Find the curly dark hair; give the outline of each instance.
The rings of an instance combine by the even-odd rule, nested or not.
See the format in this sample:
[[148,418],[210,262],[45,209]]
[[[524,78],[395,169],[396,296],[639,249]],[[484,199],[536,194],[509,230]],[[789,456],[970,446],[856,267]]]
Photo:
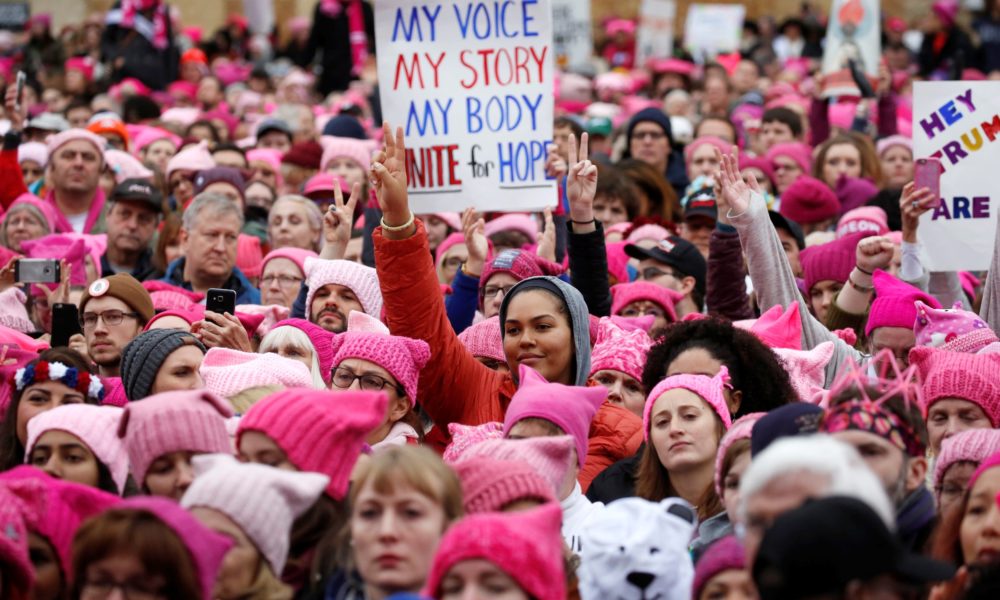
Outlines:
[[766,412],[784,404],[798,400],[787,373],[775,354],[767,346],[751,333],[735,327],[729,322],[714,318],[707,318],[699,320],[675,323],[667,327],[662,335],[648,353],[642,379],[645,389],[651,390],[665,377],[670,365],[686,350],[701,348],[728,367],[733,389],[743,392],[740,408],[733,419],[755,412]]

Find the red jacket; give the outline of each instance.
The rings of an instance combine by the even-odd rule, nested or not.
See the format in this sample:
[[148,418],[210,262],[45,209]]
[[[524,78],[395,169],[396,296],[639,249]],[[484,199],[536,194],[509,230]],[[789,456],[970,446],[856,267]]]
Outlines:
[[585,494],[591,483],[603,470],[622,459],[635,455],[643,442],[642,419],[622,406],[605,402],[595,416],[592,422],[589,434],[588,455],[585,463],[577,477]]

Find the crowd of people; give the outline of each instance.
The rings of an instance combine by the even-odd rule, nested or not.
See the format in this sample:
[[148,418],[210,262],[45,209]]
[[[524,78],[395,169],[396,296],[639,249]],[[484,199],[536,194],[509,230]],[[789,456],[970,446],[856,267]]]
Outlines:
[[778,25],[769,17],[746,21],[740,51],[697,63],[687,54],[636,62],[636,20],[613,18],[599,26],[594,55],[559,73],[546,175],[558,184],[549,209],[536,213],[476,213],[469,198],[456,198],[453,212],[422,214],[408,196],[405,131],[379,114],[372,6],[360,0],[319,0],[313,14],[258,33],[238,14],[209,37],[162,0],[122,0],[109,12],[53,33],[50,14],[33,15],[24,31],[0,32],[0,73],[5,85],[0,181],[0,597],[18,600],[473,599],[978,599],[1000,593],[1000,286],[991,273],[929,271],[927,258],[942,250],[921,241],[921,217],[941,202],[931,189],[914,185],[912,82],[931,79],[993,79],[1000,71],[1000,2],[970,20],[955,0],[938,0],[920,23],[885,17],[879,78],[850,97],[826,98],[820,64],[825,17],[809,8]]

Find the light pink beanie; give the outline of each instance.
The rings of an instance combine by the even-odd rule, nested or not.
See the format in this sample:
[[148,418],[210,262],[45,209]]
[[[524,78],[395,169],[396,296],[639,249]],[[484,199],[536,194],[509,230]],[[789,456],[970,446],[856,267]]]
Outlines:
[[124,492],[129,469],[128,455],[122,442],[115,432],[123,411],[118,407],[83,404],[67,404],[39,414],[28,421],[25,459],[26,463],[37,441],[44,433],[54,430],[64,431],[80,439],[109,471],[119,494]]
[[290,545],[290,534],[294,520],[311,507],[322,494],[329,482],[329,477],[317,473],[288,471],[260,464],[240,463],[231,455],[213,454],[192,457],[195,479],[180,501],[184,509],[203,507],[217,510],[233,520],[252,541],[275,575],[280,576],[284,568]]
[[377,274],[375,269],[354,262],[343,260],[328,260],[316,258],[306,258],[304,262],[304,268],[306,276],[306,283],[309,289],[306,300],[306,310],[307,314],[311,312],[312,300],[317,290],[325,285],[334,284],[343,286],[353,291],[362,305],[364,312],[376,318],[381,318],[383,302]]
[[207,142],[203,141],[196,145],[187,147],[176,154],[168,161],[165,175],[168,179],[172,173],[177,170],[183,170],[196,172],[213,168],[216,164],[214,159],[209,151]]
[[232,447],[226,427],[226,418],[233,416],[233,411],[226,401],[214,394],[205,390],[163,392],[126,405],[117,430],[118,436],[123,439],[128,455],[133,477],[138,485],[143,486],[148,468],[155,459],[171,452],[186,451],[201,453],[232,453]]
[[1000,431],[993,429],[969,429],[955,434],[942,440],[940,452],[935,462],[934,477],[934,485],[935,495],[941,495],[937,490],[941,485],[944,477],[949,467],[958,462],[973,462],[977,465],[984,460],[1000,451]]
[[772,348],[789,375],[789,379],[799,398],[803,402],[811,402],[815,392],[822,391],[825,378],[825,369],[834,352],[834,344],[831,340],[819,344],[810,350],[796,350],[784,348]]
[[734,422],[723,436],[719,442],[715,464],[714,486],[717,494],[721,499],[723,495],[722,464],[725,456],[732,444],[741,439],[750,439],[754,424],[767,413],[765,412],[756,412],[745,415]]
[[249,388],[274,385],[292,388],[313,388],[313,382],[310,370],[301,362],[272,353],[250,353],[224,348],[212,348],[206,353],[199,370],[204,380],[206,390],[223,398],[229,398]]
[[503,438],[503,424],[498,422],[488,422],[481,425],[473,426],[463,425],[459,423],[449,423],[448,427],[451,443],[446,447],[442,456],[445,463],[450,465],[462,459],[470,448],[485,441]]
[[724,387],[730,387],[728,370],[727,366],[722,366],[717,374],[713,377],[697,374],[680,374],[669,377],[660,382],[648,395],[643,414],[643,429],[645,440],[649,442],[651,411],[658,398],[666,392],[673,389],[681,388],[691,391],[703,399],[713,410],[717,414],[726,430],[733,424],[724,393]]
[[606,370],[621,372],[639,381],[642,381],[642,372],[645,366],[647,354],[653,343],[648,334],[640,329],[625,331],[607,317],[602,317],[598,323],[596,340],[591,355],[591,377],[599,371]]
[[473,356],[488,358],[502,362],[506,362],[499,320],[499,316],[494,316],[466,328],[458,337]]
[[523,439],[504,439],[486,440],[474,445],[467,450],[459,463],[478,457],[521,462],[527,464],[550,484],[557,495],[572,464],[572,453],[575,443],[573,436],[538,437]]
[[488,238],[495,234],[505,231],[517,231],[522,233],[529,238],[529,243],[536,243],[539,233],[538,224],[530,215],[518,213],[508,213],[494,219],[485,224],[485,234]]
[[260,272],[262,273],[269,261],[278,258],[284,258],[289,260],[296,264],[304,276],[305,272],[305,261],[309,258],[318,258],[317,253],[311,250],[289,247],[284,247],[270,251],[262,260]]
[[360,359],[372,362],[387,370],[404,389],[411,405],[415,405],[418,392],[418,382],[421,369],[425,366],[431,355],[429,345],[423,341],[390,334],[388,328],[374,317],[352,310],[348,317],[348,326],[345,332],[334,337],[333,343],[334,355],[332,366],[334,370],[346,359]]
[[339,157],[345,157],[355,161],[365,172],[369,169],[374,149],[370,141],[351,138],[328,136],[321,136],[320,143],[324,150],[321,159],[320,171],[326,171],[330,162]]
[[32,333],[37,329],[31,321],[26,308],[27,299],[24,293],[19,289],[14,286],[0,292],[0,325],[24,333]]

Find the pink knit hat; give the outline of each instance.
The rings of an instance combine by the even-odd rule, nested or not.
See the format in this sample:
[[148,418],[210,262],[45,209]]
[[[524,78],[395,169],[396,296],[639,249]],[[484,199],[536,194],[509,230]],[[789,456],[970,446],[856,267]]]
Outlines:
[[421,215],[421,218],[434,217],[446,223],[451,230],[458,232],[462,230],[461,219],[461,215],[456,212],[438,212],[434,213],[425,213]]
[[811,171],[812,159],[812,149],[806,144],[799,142],[787,142],[777,144],[771,147],[766,154],[766,158],[771,164],[773,170],[775,158],[782,156],[790,158],[798,164],[804,173],[808,173]]
[[807,293],[818,283],[822,281],[834,281],[845,284],[856,263],[856,248],[861,239],[871,234],[865,232],[853,233],[828,243],[808,247],[800,253],[800,260],[803,270],[805,288]]
[[739,168],[741,171],[752,168],[757,169],[764,173],[767,178],[773,183],[774,175],[773,163],[765,157],[752,157],[745,154],[741,153],[739,157]]
[[917,312],[915,301],[921,301],[934,308],[941,309],[940,303],[933,297],[912,286],[901,281],[881,270],[876,270],[873,276],[873,284],[875,291],[875,299],[871,305],[865,331],[866,335],[870,336],[875,329],[881,327],[898,327],[912,330],[916,322]]
[[65,260],[71,268],[70,283],[75,286],[83,286],[87,284],[87,275],[85,265],[85,258],[87,254],[86,244],[83,239],[74,239],[65,234],[50,234],[31,240],[24,240],[21,244],[26,257],[31,258],[44,258],[60,260]]
[[207,142],[203,140],[196,145],[185,148],[176,154],[168,161],[165,175],[168,179],[174,171],[181,170],[196,172],[213,168],[217,165],[214,159],[209,151]]
[[263,253],[260,238],[255,236],[241,233],[238,237],[237,246],[236,267],[248,277],[259,277],[261,265],[263,258]]
[[949,467],[958,462],[973,462],[978,464],[986,458],[1000,451],[1000,431],[993,429],[970,429],[945,438],[942,442],[940,452],[935,462],[933,490],[938,490]]
[[318,258],[318,256],[314,251],[291,247],[285,247],[270,251],[262,260],[260,271],[262,274],[269,261],[278,258],[285,258],[295,263],[303,274],[305,273],[305,261],[309,258]]
[[825,369],[833,355],[835,348],[833,341],[827,341],[819,344],[810,350],[796,350],[780,348],[771,348],[788,373],[790,381],[800,400],[804,402],[811,402],[815,392],[823,390],[825,379]]
[[507,213],[486,223],[485,228],[485,234],[488,238],[500,232],[507,231],[517,231],[524,234],[528,238],[530,243],[536,242],[539,234],[538,225],[536,221],[529,215],[521,213]]
[[503,347],[499,316],[495,316],[468,327],[458,336],[459,340],[473,356],[488,358],[506,363],[506,357]]
[[642,371],[645,366],[647,354],[653,343],[648,334],[641,330],[625,331],[606,317],[602,317],[599,322],[597,334],[591,355],[591,370],[589,375],[593,377],[598,371],[607,370],[621,372],[639,381],[642,381]]
[[62,405],[37,415],[28,421],[25,459],[27,463],[38,439],[46,432],[55,430],[64,431],[76,437],[85,444],[101,463],[107,467],[119,493],[124,492],[129,469],[128,456],[120,438],[116,434],[118,423],[121,419],[122,409],[116,407],[85,404]]
[[8,209],[8,215],[17,205],[27,204],[33,206],[41,212],[47,223],[50,232],[54,229],[54,225],[58,219],[58,212],[54,205],[41,199],[33,194],[27,193],[23,193],[16,197],[14,201]]
[[732,534],[710,544],[695,566],[694,578],[692,584],[692,598],[696,599],[701,598],[701,594],[707,584],[717,575],[729,570],[747,570],[746,559],[742,542]]
[[651,410],[658,399],[666,392],[670,390],[680,388],[688,390],[698,395],[709,405],[718,416],[727,431],[732,424],[732,420],[725,397],[724,388],[730,387],[728,369],[724,364],[713,378],[705,375],[684,373],[669,377],[657,384],[647,398],[643,415],[643,428],[645,440],[649,440]]
[[459,232],[455,232],[448,235],[438,246],[435,250],[435,265],[439,264],[447,251],[456,245],[465,243],[465,238],[463,233]]
[[917,346],[910,350],[910,362],[917,366],[921,376],[923,411],[926,416],[929,409],[936,401],[947,398],[966,400],[979,406],[989,419],[993,427],[1000,426],[1000,383],[997,379],[997,374],[1000,370],[1000,354],[969,354]]
[[62,146],[72,141],[81,140],[88,142],[94,146],[103,163],[103,159],[106,143],[103,138],[85,129],[77,128],[72,128],[67,130],[53,135],[48,138],[46,142],[48,153],[50,157]]
[[0,325],[24,333],[32,333],[37,329],[31,321],[26,308],[27,298],[21,290],[15,287],[10,287],[0,293]]
[[105,160],[109,169],[113,173],[116,183],[120,184],[129,179],[149,179],[154,176],[154,172],[147,167],[133,155],[121,150],[110,148],[105,151]]
[[155,127],[148,126],[141,129],[133,138],[133,148],[136,153],[155,142],[161,140],[166,140],[173,144],[175,148],[180,148],[182,143],[182,139],[166,130]]
[[31,597],[28,593],[34,584],[35,576],[35,569],[29,557],[28,534],[24,516],[25,506],[17,497],[4,486],[0,484],[0,532],[0,563],[6,567],[3,575],[11,580],[6,587],[10,592],[12,600],[26,600]]
[[737,441],[743,439],[750,439],[753,427],[756,422],[767,413],[765,412],[757,412],[747,414],[733,422],[721,439],[719,443],[715,464],[715,469],[714,484],[717,495],[721,498],[723,494],[722,463],[726,454],[731,446]]
[[272,353],[250,353],[219,347],[209,349],[205,355],[199,370],[204,380],[206,390],[222,398],[229,398],[247,389],[261,386],[276,385],[291,388],[313,388],[313,381],[309,368],[301,362]]
[[558,502],[558,498],[551,485],[535,469],[524,462],[515,460],[503,460],[487,456],[477,456],[464,459],[452,466],[459,478],[462,487],[463,507],[466,514],[491,513],[502,512],[505,507],[519,501],[534,500],[541,503]]
[[874,206],[862,206],[846,212],[841,218],[837,226],[836,234],[839,239],[848,234],[864,231],[874,235],[883,235],[889,231],[886,212],[881,208]]
[[498,422],[489,422],[476,426],[470,426],[457,423],[448,423],[448,430],[451,441],[444,451],[442,458],[446,464],[452,465],[463,458],[470,448],[484,441],[503,438],[503,424]]
[[176,451],[188,451],[204,453],[231,453],[232,449],[224,420],[233,415],[233,411],[225,400],[206,390],[166,392],[147,397],[141,401],[128,403],[122,415],[117,431],[119,437],[123,438],[134,480],[142,487],[148,468],[157,457]]
[[377,318],[381,316],[383,303],[377,275],[375,269],[354,262],[343,260],[328,260],[316,258],[306,258],[304,262],[304,269],[308,291],[306,302],[306,312],[310,312],[313,298],[317,290],[326,285],[333,284],[344,286],[354,292],[366,313]]
[[611,287],[612,301],[612,315],[619,315],[625,307],[634,302],[645,300],[655,303],[667,313],[669,323],[678,321],[675,304],[684,298],[680,293],[646,281],[636,281],[628,283],[620,283]]
[[893,135],[879,140],[876,145],[877,154],[880,157],[890,148],[898,146],[904,147],[912,153],[913,147],[912,141],[910,138],[900,135]]
[[787,312],[779,303],[767,310],[757,319],[736,321],[732,325],[749,331],[758,337],[762,342],[773,350],[780,348],[795,350],[801,350],[802,325],[799,315],[799,306],[797,302],[790,304]]
[[463,461],[477,457],[485,457],[501,460],[517,461],[528,465],[546,481],[551,491],[558,492],[564,482],[572,464],[572,454],[576,441],[570,436],[541,437],[524,439],[503,439],[485,440],[469,448],[463,457]]
[[780,214],[800,224],[814,223],[835,217],[840,213],[840,203],[835,194],[826,184],[812,177],[803,174],[790,185],[781,196]]
[[[609,274],[614,277],[617,283],[628,283],[630,280],[630,275],[628,267],[629,258],[625,251],[626,241],[619,241],[621,242],[606,243],[606,252]],[[618,225],[626,225],[624,222]],[[628,223],[628,227],[632,226]]]
[[442,582],[452,567],[463,561],[481,559],[491,562],[515,581],[528,597],[538,600],[565,600],[566,594],[561,526],[562,512],[558,504],[550,503],[528,511],[509,513],[488,513],[469,516],[452,525],[440,541],[423,593],[427,597],[440,598]]
[[634,228],[628,235],[625,241],[628,243],[636,243],[645,240],[651,240],[658,242],[668,239],[673,234],[662,226],[654,224],[646,224]]
[[565,433],[571,436],[575,439],[578,465],[582,468],[586,460],[590,426],[594,416],[607,397],[607,391],[603,386],[589,387],[579,387],[547,382],[536,370],[522,364],[519,371],[520,386],[513,396],[505,414],[504,425],[504,437],[508,436],[515,423],[527,418],[538,418],[546,420],[556,425]]
[[[864,207],[865,203],[878,194],[879,188],[871,181],[864,178],[859,178],[849,177],[841,175],[834,186],[834,191],[840,203],[840,210],[842,214]],[[884,229],[888,232],[888,226]]]
[[273,170],[276,176],[277,183],[279,188],[283,185],[281,166],[282,153],[278,150],[269,148],[255,148],[246,152],[246,157],[248,164],[256,161],[260,161],[268,164]]
[[345,332],[335,337],[333,341],[333,349],[334,355],[332,363],[334,370],[345,360],[352,358],[366,360],[378,365],[387,370],[404,389],[412,407],[416,402],[418,391],[417,386],[421,369],[425,366],[431,355],[429,345],[425,341],[390,335],[388,327],[373,317],[356,311],[351,311],[348,317],[348,326]]
[[1000,466],[1000,451],[991,455],[982,461],[977,469],[970,478],[966,486],[966,490],[970,490],[974,485],[980,476],[986,471],[996,467]]
[[684,152],[685,163],[689,165],[695,152],[699,148],[706,145],[710,145],[718,149],[723,155],[727,156],[732,153],[733,145],[716,136],[702,136],[695,139],[689,144],[685,145]]
[[355,161],[365,172],[369,169],[374,148],[370,141],[357,139],[331,136],[321,136],[320,143],[324,149],[321,159],[320,171],[326,171],[330,162],[337,158],[345,157]]
[[956,303],[952,309],[934,308],[917,299],[915,304],[917,316],[914,326],[917,346],[923,346],[956,352],[977,353],[992,343],[1000,342],[995,332],[975,313],[963,310],[960,303]]
[[150,330],[156,322],[169,317],[177,317],[187,322],[188,326],[187,329],[190,330],[190,325],[202,319],[204,315],[204,311],[190,310],[182,310],[175,309],[164,311],[156,314],[145,326],[144,331]]
[[196,305],[204,299],[204,294],[192,291],[157,280],[141,282],[143,287],[149,292],[154,308],[159,311],[168,310],[179,310],[186,311],[191,310],[192,305]]
[[48,164],[48,153],[46,144],[39,142],[26,142],[19,145],[17,149],[18,162],[19,164],[27,160],[33,161],[43,168]]
[[240,463],[232,455],[214,454],[192,457],[195,479],[182,498],[180,504],[185,509],[200,507],[215,509],[232,519],[250,539],[266,560],[274,574],[280,576],[284,568],[290,545],[290,534],[294,520],[311,507],[323,493],[329,482],[328,476],[306,472],[292,472],[260,464]]
[[318,326],[304,319],[293,318],[277,322],[271,329],[272,332],[280,327],[293,327],[303,332],[311,341],[324,382],[330,383],[331,374],[334,356],[333,334]]
[[546,275],[556,276],[562,274],[565,270],[562,266],[547,260],[529,252],[521,250],[509,249],[501,252],[486,264],[480,277],[480,288],[484,287],[495,273],[507,273],[519,281],[531,277]]
[[388,399],[384,392],[351,391],[283,390],[266,397],[254,404],[241,420],[236,433],[236,447],[240,447],[241,436],[247,431],[258,431],[268,436],[285,452],[289,459],[299,470],[321,473],[331,478],[325,492],[335,500],[343,499],[347,491],[352,470],[360,454],[367,435],[385,421]]

